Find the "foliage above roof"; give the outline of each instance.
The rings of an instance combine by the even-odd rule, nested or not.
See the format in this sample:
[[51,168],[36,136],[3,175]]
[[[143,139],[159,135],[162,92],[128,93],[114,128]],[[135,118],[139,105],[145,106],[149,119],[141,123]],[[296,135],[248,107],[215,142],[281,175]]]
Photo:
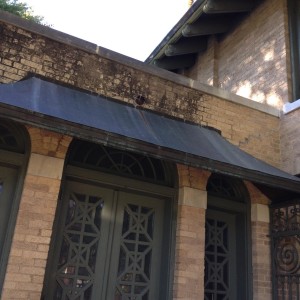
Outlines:
[[34,14],[31,7],[29,6],[24,2],[20,2],[17,0],[0,0],[0,9],[11,13],[18,16],[37,23],[42,24],[43,24],[44,17],[40,16]]

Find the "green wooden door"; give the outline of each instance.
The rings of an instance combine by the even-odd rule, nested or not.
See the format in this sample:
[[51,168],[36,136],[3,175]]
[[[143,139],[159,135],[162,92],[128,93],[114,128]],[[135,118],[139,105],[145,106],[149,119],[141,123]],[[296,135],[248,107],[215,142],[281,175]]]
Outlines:
[[251,276],[251,256],[249,255],[251,250],[250,241],[251,234],[250,229],[250,206],[248,200],[248,195],[243,182],[238,179],[230,178],[222,175],[214,174],[210,178],[207,185],[208,197],[208,206],[206,214],[205,263],[205,300],[245,300],[252,299]]
[[2,259],[3,246],[4,244],[7,231],[12,208],[16,182],[17,182],[17,169],[4,166],[0,166],[0,258]]
[[205,259],[205,300],[232,300],[237,299],[237,273],[236,254],[237,256],[236,247],[236,215],[229,213],[213,210],[207,210],[206,223]]
[[48,284],[44,292],[46,299],[90,299],[94,288],[99,290],[99,284],[97,284],[97,274],[104,274],[105,262],[104,254],[107,246],[109,222],[111,215],[113,194],[112,190],[80,183],[68,182],[64,193],[54,245],[52,245],[53,256],[51,269],[48,280]]
[[146,300],[159,299],[160,277],[161,269],[162,241],[164,230],[163,226],[164,204],[165,200],[132,192],[127,192],[105,187],[68,181],[63,197],[63,204],[60,213],[54,246],[52,244],[53,258],[43,294],[45,299],[107,300],[111,299],[118,300],[125,299]]
[[117,207],[113,242],[112,247],[111,268],[108,285],[107,295],[104,299],[113,299],[117,300],[126,299],[134,299],[138,300],[151,299],[159,299],[159,291],[161,260],[163,225],[164,202],[148,196],[143,196],[130,193],[120,192],[119,199]]

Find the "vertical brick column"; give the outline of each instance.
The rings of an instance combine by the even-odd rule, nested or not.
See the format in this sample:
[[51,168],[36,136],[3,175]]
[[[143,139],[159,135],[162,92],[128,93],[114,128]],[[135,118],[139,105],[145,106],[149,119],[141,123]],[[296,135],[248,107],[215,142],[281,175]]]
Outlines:
[[49,245],[60,186],[65,154],[72,138],[41,129],[30,127],[29,130],[32,145],[30,158],[22,195],[9,259],[2,296],[2,300],[25,299],[40,299],[43,283],[46,263],[48,255]]
[[250,182],[245,182],[251,197],[251,213],[252,235],[252,257],[253,279],[253,299],[258,300],[272,300],[271,261],[270,230],[269,203],[270,203],[269,199],[265,196]]
[[199,169],[191,168],[182,165],[178,165],[179,179],[180,184],[179,193],[178,215],[176,235],[175,271],[174,278],[173,295],[173,299],[198,300],[204,298],[204,262],[205,240],[205,214],[207,203],[206,183],[210,173]]

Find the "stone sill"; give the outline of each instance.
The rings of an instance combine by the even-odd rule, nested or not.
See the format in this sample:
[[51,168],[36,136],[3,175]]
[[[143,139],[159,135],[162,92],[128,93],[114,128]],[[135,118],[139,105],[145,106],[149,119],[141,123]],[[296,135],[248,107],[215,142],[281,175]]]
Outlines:
[[295,101],[290,103],[286,103],[283,107],[283,113],[286,114],[287,114],[299,109],[300,107],[300,99],[299,99]]

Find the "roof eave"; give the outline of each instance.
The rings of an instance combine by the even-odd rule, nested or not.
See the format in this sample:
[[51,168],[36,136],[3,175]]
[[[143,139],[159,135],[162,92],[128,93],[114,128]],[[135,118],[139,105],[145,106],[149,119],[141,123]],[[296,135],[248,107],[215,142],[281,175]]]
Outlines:
[[191,22],[198,17],[203,13],[203,9],[205,5],[207,2],[207,0],[197,0],[191,7],[183,16],[177,23],[169,32],[165,37],[156,47],[145,61],[145,63],[151,64],[156,58],[160,57],[161,53],[163,53],[166,46],[171,42],[173,42],[177,40],[180,36],[183,28],[187,23]]

